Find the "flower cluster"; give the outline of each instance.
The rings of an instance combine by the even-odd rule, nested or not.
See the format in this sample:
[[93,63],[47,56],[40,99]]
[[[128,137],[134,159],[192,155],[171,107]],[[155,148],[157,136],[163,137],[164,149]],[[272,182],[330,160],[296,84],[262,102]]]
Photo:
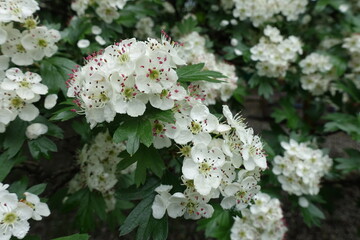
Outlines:
[[[60,40],[60,33],[56,30],[48,28],[44,26],[37,26],[38,22],[32,15],[39,7],[37,2],[33,0],[26,1],[20,0],[6,0],[0,2],[0,41],[1,51],[3,55],[11,59],[14,64],[21,66],[25,66],[33,64],[34,61],[38,61],[46,57],[51,57],[55,52],[56,54],[58,47],[54,44]],[[24,26],[25,30],[21,31],[14,27],[14,22],[20,22]]]
[[313,149],[308,146],[308,143],[298,143],[291,138],[289,143],[281,142],[281,145],[285,150],[284,156],[276,156],[274,159],[274,166],[272,170],[274,174],[278,175],[278,180],[281,184],[283,190],[296,195],[308,195],[306,194],[314,195],[318,194],[320,187],[320,179],[328,172],[332,165],[332,159],[327,155],[318,149]]
[[25,198],[19,200],[17,195],[15,193],[11,193],[6,189],[10,186],[0,183],[0,239],[5,240],[9,240],[13,236],[19,239],[21,239],[25,237],[29,230],[30,226],[28,221],[31,219],[38,221],[41,221],[42,217],[46,217],[50,215],[50,211],[46,203],[41,202],[38,196],[34,194],[27,192],[24,193]]
[[45,95],[48,91],[48,87],[40,83],[42,79],[41,80],[41,76],[36,73],[30,72],[23,73],[20,69],[16,68],[11,68],[6,71],[4,79],[0,80],[0,132],[4,132],[7,124],[15,119],[18,115],[20,119],[27,121],[31,121],[35,119],[39,114],[39,109],[32,104],[40,100],[40,95]]
[[226,123],[219,123],[216,117],[210,113],[207,107],[199,101],[194,100],[186,102],[177,108],[179,112],[175,113],[176,123],[165,125],[165,135],[181,145],[180,152],[184,157],[182,169],[182,180],[186,188],[184,192],[176,192],[172,196],[169,192],[172,186],[161,186],[155,190],[159,193],[152,204],[154,218],[161,218],[167,212],[170,217],[174,218],[182,216],[192,219],[207,218],[212,216],[213,208],[208,202],[213,198],[219,198],[222,194],[221,206],[225,209],[235,208],[239,210],[247,207],[253,197],[260,189],[258,183],[261,171],[267,167],[266,158],[263,152],[263,147],[259,137],[253,134],[253,129],[246,126],[240,116],[234,117],[227,106],[223,105],[223,113],[226,119]]
[[134,36],[137,38],[141,39],[145,39],[149,37],[155,37],[156,34],[155,33],[153,29],[155,24],[151,17],[144,17],[140,19],[139,19],[138,23],[137,21],[135,28],[137,29],[134,32]]
[[304,75],[301,78],[301,85],[303,89],[310,91],[313,95],[317,96],[322,94],[328,90],[331,82],[334,78],[334,77],[331,71],[333,67],[329,56],[323,55],[317,53],[313,53],[309,55],[299,63],[300,66]]
[[347,78],[351,79],[360,90],[360,80],[359,82],[357,77],[360,73],[360,35],[354,33],[351,37],[345,38],[343,44],[343,48],[347,49],[351,56],[351,60],[349,63],[349,67],[351,68],[352,72],[351,74],[347,74]]
[[235,7],[233,11],[233,16],[242,20],[250,19],[250,20],[255,27],[257,27],[263,23],[269,21],[274,20],[276,15],[281,14],[286,17],[287,21],[293,21],[298,19],[300,14],[304,13],[309,0],[254,0],[250,1],[244,0],[233,0]]
[[[106,133],[100,133],[95,137],[94,142],[90,145],[85,145],[82,149],[78,156],[78,162],[80,166],[80,171],[70,182],[69,193],[73,193],[87,186],[91,191],[94,190],[101,192],[105,200],[108,212],[114,209],[116,202],[114,187],[118,180],[116,174],[117,164],[122,160],[118,155],[127,148],[123,143],[114,144],[109,133],[105,132]],[[136,163],[119,172],[122,174],[133,172],[136,167]]]
[[109,122],[113,121],[116,113],[126,114],[132,117],[137,117],[144,114],[148,101],[155,108],[166,110],[173,108],[176,100],[181,100],[185,98],[186,94],[185,89],[177,81],[178,77],[175,70],[177,65],[186,64],[182,59],[178,57],[176,45],[172,44],[164,38],[159,42],[153,38],[145,42],[134,39],[128,39],[107,47],[105,50],[88,57],[86,65],[75,70],[68,82],[68,97],[75,97],[76,101],[80,108],[84,110],[88,122],[93,127],[97,124],[105,121]]
[[238,217],[238,216],[234,218],[235,221],[231,229],[231,234],[230,236],[231,240],[283,240],[287,229],[284,223],[283,215],[279,200],[272,198],[268,195],[264,193],[259,193],[254,197],[255,203],[249,209],[245,209],[241,210],[242,217]]
[[79,16],[84,14],[86,10],[89,6],[96,6],[95,12],[101,19],[107,23],[111,23],[120,16],[119,10],[123,9],[126,4],[128,0],[76,0],[72,2],[71,6],[72,10],[76,11]]
[[211,70],[220,72],[228,78],[221,79],[226,82],[218,83],[213,83],[202,81],[198,81],[190,85],[188,89],[190,95],[203,100],[206,105],[215,104],[217,99],[220,99],[225,102],[230,99],[237,86],[238,77],[236,75],[236,70],[234,65],[227,64],[223,61],[216,61],[216,58],[214,54],[209,52],[206,48],[205,45],[206,40],[196,32],[192,32],[179,40],[184,44],[179,50],[179,54],[188,64],[205,63],[205,68]]
[[259,43],[250,49],[251,53],[251,60],[258,61],[256,65],[258,75],[262,76],[273,77],[284,77],[289,67],[290,63],[295,62],[298,54],[302,54],[302,45],[299,38],[292,36],[285,39],[280,33],[280,31],[275,27],[267,26],[264,30],[264,37],[260,38]]

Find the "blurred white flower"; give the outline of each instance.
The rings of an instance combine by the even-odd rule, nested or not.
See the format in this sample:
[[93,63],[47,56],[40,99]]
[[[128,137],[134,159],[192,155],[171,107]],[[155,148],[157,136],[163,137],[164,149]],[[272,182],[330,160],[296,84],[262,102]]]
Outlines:
[[77,46],[80,48],[85,48],[89,47],[90,43],[91,42],[87,39],[81,39],[77,42]]
[[48,132],[48,128],[45,124],[39,123],[34,123],[30,125],[27,128],[25,133],[26,135],[30,140],[35,139],[42,135],[47,133]]

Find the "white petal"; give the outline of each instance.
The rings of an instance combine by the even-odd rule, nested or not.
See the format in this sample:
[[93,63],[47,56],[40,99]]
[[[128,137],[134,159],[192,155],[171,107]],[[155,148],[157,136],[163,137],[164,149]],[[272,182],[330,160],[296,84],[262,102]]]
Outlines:
[[171,218],[175,218],[180,217],[184,214],[185,210],[185,207],[179,204],[175,203],[170,203],[167,209],[168,213],[168,214]]
[[127,112],[130,116],[135,117],[143,115],[146,109],[146,105],[141,101],[137,99],[132,100],[134,101],[128,102]]
[[47,109],[52,109],[56,104],[58,98],[57,94],[50,94],[46,96],[44,103],[44,107]]
[[228,197],[225,197],[221,202],[221,207],[224,209],[229,209],[233,207],[236,203],[236,198],[232,196]]
[[182,171],[183,175],[184,173],[185,178],[189,179],[193,179],[199,174],[198,171],[198,164],[197,164],[190,158],[185,158],[183,162]]
[[0,123],[2,123],[6,125],[7,124],[11,121],[13,121],[16,117],[16,113],[13,112],[7,109],[0,109]]
[[161,219],[164,215],[166,211],[167,206],[166,205],[160,195],[156,195],[154,201],[152,205],[152,214],[155,219]]
[[9,65],[10,58],[8,56],[4,55],[0,55],[0,70],[4,70],[8,69]]
[[204,195],[204,196],[209,194],[212,188],[208,181],[207,181],[203,175],[197,175],[194,180],[194,184],[197,191],[202,195]]
[[194,145],[196,145],[202,143],[206,145],[207,145],[211,142],[211,138],[212,139],[210,134],[208,133],[202,132],[198,134],[193,137],[193,141]]
[[47,133],[48,129],[49,128],[45,125],[41,123],[34,123],[30,125],[27,128],[25,133],[28,138],[31,139],[35,139],[44,134]]
[[86,39],[82,39],[77,42],[77,46],[80,48],[85,48],[89,47],[90,43],[90,41]]
[[1,88],[4,90],[8,91],[15,90],[17,87],[18,89],[18,83],[17,83],[6,78],[5,78],[1,84]]
[[192,109],[190,113],[190,117],[195,120],[199,121],[203,121],[204,120],[208,117],[209,113],[210,113],[208,108],[205,105],[201,104],[196,104]]
[[16,88],[16,93],[17,93],[19,97],[25,100],[30,100],[34,98],[35,96],[34,92],[31,89],[27,88],[21,87],[17,89]]
[[20,119],[21,119],[25,121],[31,121],[35,119],[39,114],[39,110],[32,104],[27,104],[21,111],[19,114]]
[[46,85],[40,84],[34,84],[31,89],[34,93],[42,95],[47,94],[48,90],[48,87]]

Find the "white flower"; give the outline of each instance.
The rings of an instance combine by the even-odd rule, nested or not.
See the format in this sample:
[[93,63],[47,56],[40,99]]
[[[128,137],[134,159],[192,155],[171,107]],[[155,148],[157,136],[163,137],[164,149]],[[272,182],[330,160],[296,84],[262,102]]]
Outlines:
[[120,15],[116,8],[106,4],[102,4],[97,7],[96,10],[96,14],[98,14],[107,24],[112,23],[113,20],[117,19]]
[[44,26],[42,27],[37,27],[29,31],[21,40],[23,47],[28,51],[30,51],[32,56],[34,60],[40,60],[45,57],[50,57],[57,52],[58,48],[55,43],[59,41],[61,37],[59,31],[52,29],[48,29]]
[[159,53],[155,53],[149,57],[144,57],[138,61],[137,68],[138,69],[136,78],[135,79],[136,84],[139,90],[145,93],[161,93],[163,89],[168,89],[172,87],[176,82],[178,78],[176,73],[170,66],[169,60],[165,54]]
[[240,135],[240,139],[241,139],[243,144],[242,147],[241,153],[243,158],[243,163],[246,169],[248,170],[252,170],[257,166],[263,169],[267,168],[266,158],[263,152],[263,146],[261,142],[259,137],[253,134],[253,129],[249,128]]
[[47,133],[48,129],[49,128],[45,125],[40,123],[34,123],[30,125],[27,128],[25,133],[29,140],[35,139],[42,135]]
[[152,207],[152,214],[155,219],[161,219],[164,215],[169,204],[169,199],[171,196],[172,195],[168,192],[172,189],[172,186],[170,185],[160,185],[160,186],[155,189],[155,190],[158,194],[157,196],[156,194]]
[[310,205],[309,204],[308,200],[304,197],[300,197],[298,200],[299,205],[304,208],[306,208]]
[[47,204],[42,202],[40,202],[40,200],[38,196],[28,192],[25,192],[24,195],[26,196],[26,200],[22,202],[24,202],[27,205],[32,208],[33,212],[32,213],[32,219],[36,220],[38,221],[42,219],[42,217],[46,217],[50,215],[50,211]]
[[238,211],[247,207],[254,196],[259,192],[260,188],[257,184],[257,179],[251,175],[247,175],[245,170],[241,170],[239,173],[239,178],[237,182],[227,184],[223,191],[224,198],[221,203],[221,206],[225,209],[231,209],[234,205]]
[[24,100],[31,100],[35,98],[39,94],[43,95],[47,93],[48,89],[46,85],[41,84],[41,76],[36,73],[29,72],[23,73],[20,69],[16,68],[11,68],[6,71],[6,77],[1,84],[1,88],[5,90],[10,91],[15,90],[18,96]]
[[317,149],[315,150],[307,146],[308,143],[298,143],[294,140],[290,139],[290,143],[282,142],[281,144],[286,151],[283,157],[281,156],[276,156],[274,160],[274,166],[273,170],[274,174],[278,175],[278,179],[282,186],[283,190],[299,196],[303,194],[307,194],[314,195],[318,193],[320,189],[320,183],[321,177],[327,173],[331,167],[332,163],[332,159],[331,159],[321,151]]
[[210,142],[211,138],[209,133],[216,130],[219,125],[217,118],[209,112],[209,109],[205,105],[201,104],[197,104],[193,106],[188,117],[180,114],[175,114],[176,121],[176,125],[167,125],[167,130],[166,135],[170,138],[174,139],[178,144],[185,144],[191,141],[195,143],[199,143]]
[[[15,91],[8,91],[4,93],[3,94],[2,103],[3,107],[4,108],[0,110],[0,121],[6,124],[3,120],[7,121],[7,122],[11,121],[15,119],[17,115],[23,120],[26,121],[31,121],[35,119],[39,114],[39,110],[31,103],[38,101],[40,97],[36,98],[36,97],[31,100],[24,100],[17,95]],[[0,93],[1,95],[1,90]]]
[[184,194],[179,192],[172,195],[169,199],[169,204],[167,210],[168,214],[171,218],[175,218],[180,217],[184,215],[184,219],[191,219],[196,220],[202,218],[200,217],[210,218],[214,211],[213,207],[206,203],[210,200],[208,197],[202,196],[196,193],[188,194]]
[[17,29],[12,28],[12,24],[8,24],[6,29],[8,36],[6,41],[1,47],[3,54],[11,58],[11,61],[15,64],[20,66],[24,66],[33,64],[33,60],[34,60],[30,52],[24,48],[24,47],[21,42],[21,40],[23,37],[23,33],[22,33]]
[[90,41],[87,39],[81,39],[77,42],[77,46],[80,48],[86,48],[90,46]]
[[91,29],[92,33],[92,34],[96,35],[100,35],[102,33],[102,29],[98,26],[97,25],[93,25]]
[[242,209],[241,212],[242,217],[234,217],[235,222],[231,229],[231,240],[242,240],[246,239],[251,240],[257,239],[266,240],[280,240],[284,238],[284,235],[287,229],[284,225],[283,221],[283,216],[282,211],[280,207],[280,203],[278,199],[272,199],[269,195],[262,193],[258,193],[256,197],[258,202],[251,206],[250,209]]
[[0,22],[11,22],[9,21],[23,22],[26,18],[31,16],[35,11],[39,10],[39,7],[37,1],[33,0],[9,0],[5,1],[1,1],[0,4]]
[[192,148],[191,153],[191,158],[185,158],[183,164],[182,171],[186,179],[194,180],[194,184],[196,191],[203,195],[208,195],[212,189],[218,188],[221,182],[222,178],[222,173],[221,168],[225,162],[225,157],[223,153],[219,148],[215,147],[209,148],[204,143],[199,143]]
[[56,94],[51,94],[47,95],[44,101],[44,107],[47,109],[52,109],[56,104],[58,97],[58,95]]
[[1,239],[5,240],[9,240],[12,235],[20,239],[24,238],[29,230],[29,226],[28,219],[30,219],[32,215],[32,209],[24,203],[18,201],[16,194],[12,193],[8,193],[0,196],[0,235]]
[[95,40],[101,45],[105,45],[106,43],[106,42],[102,37],[98,35],[98,36],[95,37]]

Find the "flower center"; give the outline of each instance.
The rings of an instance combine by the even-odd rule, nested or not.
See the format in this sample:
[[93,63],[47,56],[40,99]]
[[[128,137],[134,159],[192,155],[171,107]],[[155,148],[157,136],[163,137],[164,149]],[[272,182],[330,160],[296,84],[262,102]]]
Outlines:
[[38,42],[38,46],[42,47],[43,48],[47,47],[48,44],[46,40],[44,39],[39,39]]
[[106,102],[111,99],[104,93],[101,93],[99,98],[101,101],[102,102]]
[[128,62],[130,59],[129,55],[126,53],[122,54],[121,54],[118,59],[120,60],[118,61],[122,64]]
[[30,83],[25,80],[24,80],[20,82],[21,87],[28,88],[29,88]]
[[190,126],[190,130],[193,134],[197,134],[201,132],[202,131],[202,127],[201,124],[195,121],[192,121]]
[[164,128],[164,125],[158,122],[154,124],[153,127],[153,131],[155,134],[159,134],[163,132]]
[[189,157],[191,152],[191,147],[187,145],[185,146],[181,148],[180,147],[180,152],[182,156]]
[[201,163],[201,165],[199,167],[199,171],[202,173],[206,173],[210,171],[211,170],[211,166],[207,163]]
[[17,52],[24,53],[26,52],[25,48],[20,44],[17,44],[16,46]]
[[37,24],[36,20],[30,17],[31,18],[27,18],[24,23],[24,27],[28,29],[32,29],[36,28]]
[[159,71],[155,69],[156,70],[151,70],[150,75],[149,76],[151,80],[155,80],[159,78],[160,74],[160,72]]
[[6,224],[12,224],[16,221],[17,217],[17,215],[15,213],[11,212],[9,213],[8,213],[4,216],[3,221]]
[[124,96],[128,99],[132,98],[133,94],[133,90],[134,92],[133,88],[125,88],[124,92]]
[[11,104],[14,108],[18,109],[23,107],[24,105],[24,101],[19,97],[17,96],[11,99]]
[[169,92],[169,91],[165,89],[164,88],[160,94],[161,99],[162,98],[168,96]]

